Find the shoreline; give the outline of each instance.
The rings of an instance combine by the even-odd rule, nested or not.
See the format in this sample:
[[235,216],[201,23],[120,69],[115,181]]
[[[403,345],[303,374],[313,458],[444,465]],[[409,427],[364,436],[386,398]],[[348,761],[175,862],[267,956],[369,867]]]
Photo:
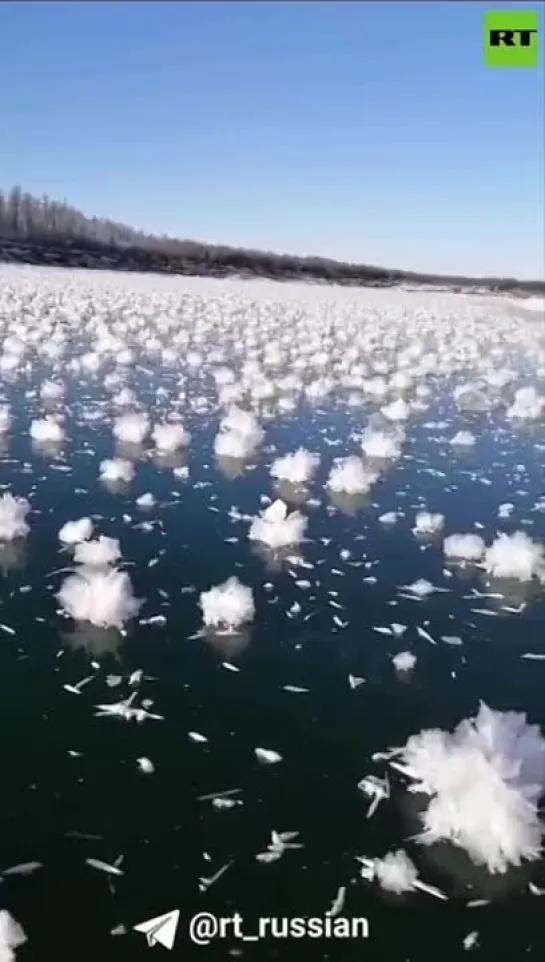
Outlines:
[[522,299],[545,295],[545,281],[519,281],[515,279],[478,279],[436,276],[325,261],[313,257],[308,263],[303,259],[289,258],[290,266],[284,266],[280,255],[223,248],[221,257],[216,256],[214,249],[203,247],[190,253],[176,253],[165,250],[132,246],[121,247],[78,241],[45,243],[37,240],[0,238],[0,263],[140,273],[246,280],[272,280],[280,283],[296,281],[325,286],[338,285],[347,287],[396,288],[420,291],[424,290],[481,295],[514,295]]

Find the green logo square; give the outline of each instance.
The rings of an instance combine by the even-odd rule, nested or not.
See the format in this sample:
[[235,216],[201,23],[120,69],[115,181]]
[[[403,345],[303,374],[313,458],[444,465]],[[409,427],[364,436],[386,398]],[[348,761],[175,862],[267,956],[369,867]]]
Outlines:
[[484,29],[484,41],[485,65],[491,67],[536,67],[539,63],[539,14],[537,10],[530,11],[518,10],[489,11],[485,14]]

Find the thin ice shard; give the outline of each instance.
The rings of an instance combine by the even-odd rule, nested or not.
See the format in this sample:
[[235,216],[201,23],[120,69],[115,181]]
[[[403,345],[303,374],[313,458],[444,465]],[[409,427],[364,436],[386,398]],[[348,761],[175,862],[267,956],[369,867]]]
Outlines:
[[121,876],[125,874],[119,867],[114,864],[107,863],[102,860],[93,858],[87,858],[85,861],[89,866],[107,874],[117,876]]

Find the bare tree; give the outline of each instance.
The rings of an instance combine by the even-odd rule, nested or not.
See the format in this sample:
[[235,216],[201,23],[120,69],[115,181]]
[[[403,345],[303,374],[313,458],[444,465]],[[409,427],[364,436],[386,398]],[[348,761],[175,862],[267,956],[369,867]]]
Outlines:
[[300,278],[354,284],[389,285],[402,282],[474,284],[481,286],[506,289],[521,287],[541,293],[545,285],[541,282],[529,282],[522,284],[510,279],[477,279],[444,277],[389,270],[374,266],[343,263],[320,257],[305,257],[205,244],[185,239],[153,235],[106,218],[89,217],[67,203],[52,200],[47,195],[37,198],[15,185],[7,194],[0,190],[0,240],[61,248],[61,262],[68,262],[68,254],[62,255],[62,250],[80,249],[85,259],[95,250],[100,258],[106,251],[118,267],[134,270],[151,270],[224,276],[230,273],[239,273],[280,278]]

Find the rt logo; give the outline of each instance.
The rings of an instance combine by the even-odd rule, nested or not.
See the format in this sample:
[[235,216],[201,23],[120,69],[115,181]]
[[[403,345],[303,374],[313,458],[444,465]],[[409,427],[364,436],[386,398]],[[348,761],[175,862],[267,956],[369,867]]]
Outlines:
[[539,63],[539,14],[537,10],[532,11],[516,10],[510,11],[502,10],[485,13],[484,37],[485,65],[491,67],[537,67]]

